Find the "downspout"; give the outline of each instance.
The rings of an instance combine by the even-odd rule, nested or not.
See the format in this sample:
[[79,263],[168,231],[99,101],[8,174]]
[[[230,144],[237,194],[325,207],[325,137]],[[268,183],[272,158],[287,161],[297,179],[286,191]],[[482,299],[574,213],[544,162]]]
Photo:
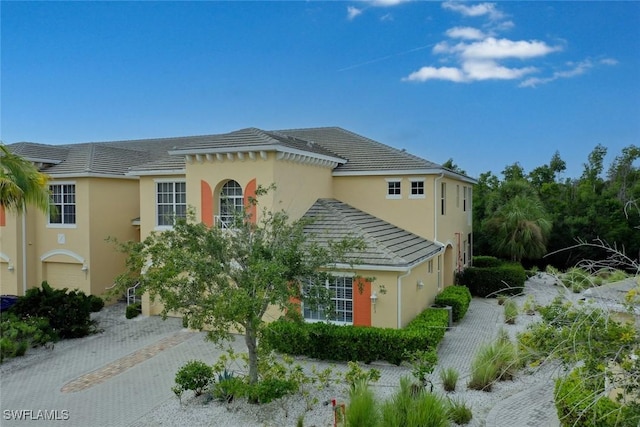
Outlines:
[[403,274],[405,275],[398,276],[397,281],[397,327],[399,330],[402,326],[402,319],[401,315],[402,309],[401,297],[402,297],[401,289],[402,279],[410,275],[412,270],[413,269],[408,269],[407,273]]
[[22,267],[23,289],[23,294],[21,295],[26,295],[27,287],[27,249],[26,226],[26,209],[21,213],[22,229]]
[[[438,223],[437,219],[438,217],[438,205],[437,194],[438,184],[444,176],[444,172],[441,172],[439,176],[434,179],[434,192],[433,190],[434,198],[434,243],[442,245],[442,253],[444,255],[445,245],[438,240]],[[442,259],[442,264],[438,271],[438,282],[439,286],[442,285],[443,281],[442,271],[444,267],[444,259]]]

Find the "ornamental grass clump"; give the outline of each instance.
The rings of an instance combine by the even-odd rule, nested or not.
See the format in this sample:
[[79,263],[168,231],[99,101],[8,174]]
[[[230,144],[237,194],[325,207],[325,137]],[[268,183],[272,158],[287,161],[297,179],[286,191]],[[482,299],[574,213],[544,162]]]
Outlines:
[[450,367],[449,368],[445,368],[440,371],[440,377],[444,390],[448,392],[452,392],[455,391],[459,375],[458,371],[454,368]]
[[500,380],[512,380],[521,365],[518,358],[517,349],[515,345],[509,338],[505,331],[501,331],[495,342],[483,345],[476,354],[472,362],[471,378],[468,384],[468,388],[485,391],[490,391],[494,382]]
[[511,299],[507,299],[504,304],[504,315],[505,323],[510,324],[515,324],[519,312],[517,304]]

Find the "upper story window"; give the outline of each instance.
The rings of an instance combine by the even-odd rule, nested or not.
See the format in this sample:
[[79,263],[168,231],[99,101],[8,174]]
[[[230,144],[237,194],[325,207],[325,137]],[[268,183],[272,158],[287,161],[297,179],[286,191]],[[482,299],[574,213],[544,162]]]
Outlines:
[[76,224],[76,186],[72,183],[60,183],[58,184],[52,184],[49,186],[50,192],[50,205],[55,209],[50,209],[49,216],[49,224],[63,226]]
[[[325,286],[330,292],[335,317],[331,318],[323,307],[317,307],[315,311],[303,305],[303,311],[304,319],[310,321],[322,321],[331,320],[337,323],[349,324],[353,323],[353,277],[331,277],[326,281]],[[313,287],[305,286],[304,295],[313,290]]]
[[387,185],[387,194],[386,198],[389,199],[400,199],[401,197],[401,179],[386,179]]
[[156,182],[156,188],[157,226],[173,226],[176,218],[185,218],[187,209],[186,200],[186,182]]
[[441,185],[441,214],[444,215],[446,214],[446,183],[442,182]]
[[410,191],[409,198],[425,198],[425,182],[424,178],[410,178]]
[[463,211],[466,211],[467,209],[467,205],[468,189],[465,185],[463,188]]
[[239,183],[233,180],[225,182],[220,192],[219,201],[219,225],[223,228],[227,228],[232,226],[234,219],[242,216],[244,208],[244,203],[243,190]]

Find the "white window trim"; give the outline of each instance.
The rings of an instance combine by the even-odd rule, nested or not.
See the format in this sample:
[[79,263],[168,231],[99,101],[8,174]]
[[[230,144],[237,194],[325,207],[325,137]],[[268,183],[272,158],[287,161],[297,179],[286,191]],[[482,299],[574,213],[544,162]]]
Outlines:
[[[401,199],[402,199],[402,179],[400,178],[385,178],[386,184],[387,182],[386,193],[386,199],[396,200]],[[391,195],[387,192],[389,191],[388,183],[392,183],[390,182],[396,182],[400,183],[400,194],[396,195]]]
[[56,185],[75,185],[75,192],[76,200],[74,204],[76,207],[76,222],[73,224],[59,224],[50,222],[50,214],[51,213],[47,212],[47,221],[46,228],[57,229],[76,229],[77,227],[78,216],[77,191],[77,181],[56,181],[50,182],[48,184],[49,187]]
[[411,183],[416,182],[421,182],[425,183],[425,178],[421,177],[418,177],[414,178],[409,178],[410,183],[409,194],[408,198],[411,199],[422,199],[426,198],[426,185],[423,185],[423,194],[417,194],[415,195],[411,193],[412,191],[412,187]]
[[[307,323],[316,323],[320,322],[324,323],[328,323],[340,326],[346,326],[353,325],[353,320],[352,322],[348,322],[333,320],[310,319],[304,318],[304,301],[301,301],[300,308],[304,322]],[[348,277],[354,279],[356,275],[352,272],[330,272],[328,276],[339,278]],[[354,299],[352,295],[352,320],[354,316]],[[325,282],[325,286],[328,286],[328,278]],[[352,286],[356,284],[352,279]]]
[[185,193],[186,191],[186,179],[157,178],[153,180],[154,184],[154,212],[155,210],[154,217],[154,231],[173,230],[173,225],[157,225],[158,217],[157,186],[158,183],[185,183]]

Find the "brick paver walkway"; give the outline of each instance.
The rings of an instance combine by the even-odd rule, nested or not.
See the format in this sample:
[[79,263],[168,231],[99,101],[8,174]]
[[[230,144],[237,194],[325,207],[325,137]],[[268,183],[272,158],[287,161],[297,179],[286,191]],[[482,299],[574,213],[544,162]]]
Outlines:
[[97,384],[104,382],[134,366],[147,360],[156,355],[160,352],[175,346],[189,339],[195,333],[184,331],[180,331],[153,344],[145,347],[133,353],[108,364],[101,368],[81,376],[67,383],[61,388],[61,392],[66,393],[72,393],[87,389]]

